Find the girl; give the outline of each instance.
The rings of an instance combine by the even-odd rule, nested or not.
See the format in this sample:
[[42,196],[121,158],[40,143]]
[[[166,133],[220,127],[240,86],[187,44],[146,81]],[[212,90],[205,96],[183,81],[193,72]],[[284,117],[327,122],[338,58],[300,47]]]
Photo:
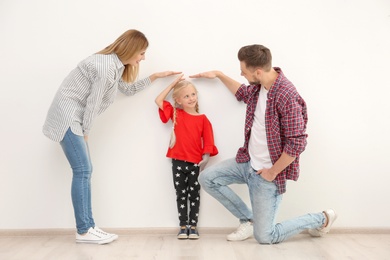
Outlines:
[[[204,114],[199,114],[198,105],[197,91],[192,83],[183,79],[181,74],[177,79],[158,95],[155,101],[159,108],[159,115],[163,123],[167,123],[171,119],[173,123],[173,128],[169,148],[166,156],[172,159],[172,164],[173,180],[176,193],[176,197],[177,207],[179,215],[180,227],[178,235],[178,239],[198,239],[199,235],[197,228],[200,200],[200,186],[198,182],[199,173],[206,165],[210,156],[216,155],[219,152],[214,144],[212,125]],[[174,107],[165,99],[171,90],[173,90],[172,97],[174,101]],[[186,209],[189,205],[190,209]]]
[[118,90],[127,95],[133,95],[151,84],[155,79],[181,73],[170,71],[155,73],[144,79],[135,81],[138,75],[139,63],[145,59],[145,53],[148,46],[148,41],[143,33],[136,30],[129,30],[124,33],[113,43],[99,52],[81,61],[75,69],[66,77],[55,96],[47,115],[43,128],[43,133],[52,140],[60,143],[73,171],[71,193],[77,229],[76,242],[102,244],[110,243],[119,236],[105,232],[96,226],[92,215],[91,204],[91,183],[92,165],[87,141],[94,119],[112,104],[117,94]]

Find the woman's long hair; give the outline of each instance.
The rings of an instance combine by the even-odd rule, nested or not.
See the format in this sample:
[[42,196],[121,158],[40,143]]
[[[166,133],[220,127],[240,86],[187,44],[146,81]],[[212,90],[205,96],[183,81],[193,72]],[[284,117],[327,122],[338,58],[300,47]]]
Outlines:
[[[97,53],[98,54],[110,54],[115,53],[121,61],[126,61],[138,54],[141,50],[145,50],[149,44],[147,39],[143,33],[136,30],[132,29],[125,32],[117,39],[113,43]],[[122,79],[126,82],[134,82],[138,75],[139,70],[139,66],[134,66],[127,64],[122,75]]]
[[[177,117],[177,113],[176,108],[182,108],[181,105],[176,102],[176,99],[178,95],[183,88],[188,86],[192,86],[195,90],[196,94],[197,93],[197,89],[196,88],[191,82],[184,80],[185,81],[181,81],[174,86],[172,94],[172,97],[174,101],[173,110],[174,108],[173,116],[173,120],[172,118],[173,123],[170,141],[169,146],[171,148],[173,148],[176,142],[175,127],[176,123],[177,123],[176,119]],[[199,113],[199,108],[198,103],[197,101],[195,108],[196,112]]]

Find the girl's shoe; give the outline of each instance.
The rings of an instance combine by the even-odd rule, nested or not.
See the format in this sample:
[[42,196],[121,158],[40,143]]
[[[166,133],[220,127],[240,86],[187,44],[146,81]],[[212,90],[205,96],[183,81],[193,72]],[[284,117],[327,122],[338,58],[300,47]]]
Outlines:
[[189,235],[188,237],[188,228],[186,226],[182,226],[183,227],[180,227],[178,235],[177,233],[177,238],[180,239],[188,239]]
[[199,239],[199,235],[198,231],[196,227],[192,226],[189,230],[189,239]]

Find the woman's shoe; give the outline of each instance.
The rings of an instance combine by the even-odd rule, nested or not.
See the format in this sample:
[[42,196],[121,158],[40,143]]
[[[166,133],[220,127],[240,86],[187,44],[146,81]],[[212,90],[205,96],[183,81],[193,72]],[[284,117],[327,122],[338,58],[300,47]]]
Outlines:
[[87,232],[88,233],[83,234],[83,235],[76,233],[76,242],[79,243],[102,244],[106,244],[111,242],[115,239],[110,235],[112,234],[104,234],[98,231],[91,227]]

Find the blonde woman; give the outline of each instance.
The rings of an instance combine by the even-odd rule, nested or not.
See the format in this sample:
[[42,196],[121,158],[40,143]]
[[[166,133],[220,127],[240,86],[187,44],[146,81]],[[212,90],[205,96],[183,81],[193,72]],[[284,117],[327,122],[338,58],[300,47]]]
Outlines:
[[[198,182],[199,172],[204,168],[208,161],[210,156],[215,156],[218,152],[217,148],[214,144],[214,139],[212,125],[204,114],[199,114],[197,91],[194,85],[190,81],[185,81],[181,75],[177,79],[158,95],[155,101],[159,108],[160,118],[164,124],[171,120],[173,127],[169,148],[166,156],[172,159],[172,169],[174,186],[176,191],[176,198],[180,229],[179,227],[178,239],[199,239],[199,233],[197,229],[200,201],[200,186]],[[165,99],[172,90],[173,106]]]
[[92,215],[91,202],[91,183],[92,165],[88,145],[88,137],[94,121],[98,115],[105,111],[114,101],[118,91],[126,95],[133,95],[150,85],[155,79],[180,73],[171,71],[155,73],[146,78],[137,81],[139,63],[145,59],[145,53],[149,44],[147,39],[142,32],[135,30],[128,30],[110,45],[104,49],[88,57],[79,63],[64,80],[56,94],[49,110],[43,128],[43,133],[53,141],[59,142],[69,162],[73,172],[71,194],[77,229],[76,242],[82,243],[105,244],[113,241],[119,237],[114,234],[107,233],[96,226]]

